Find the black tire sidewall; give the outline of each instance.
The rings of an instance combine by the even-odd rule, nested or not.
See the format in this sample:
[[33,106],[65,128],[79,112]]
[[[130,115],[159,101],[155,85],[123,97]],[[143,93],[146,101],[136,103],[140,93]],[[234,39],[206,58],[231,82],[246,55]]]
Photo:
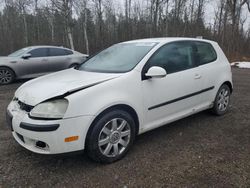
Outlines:
[[[228,111],[231,99],[231,92],[229,86],[225,84],[223,84],[218,91],[214,102],[213,112],[217,115],[223,115]],[[226,89],[229,93],[229,102],[227,107],[226,110],[222,111],[221,112],[218,108],[218,105],[217,104],[219,99],[219,95],[222,89]]]
[[74,68],[79,65],[76,63],[74,63],[70,65],[69,68]]
[[0,83],[0,85],[6,85],[12,83],[15,79],[15,75],[14,71],[9,68],[5,67],[0,67],[0,70],[8,70],[11,74],[11,81],[7,83]]
[[[113,110],[108,112],[101,116],[98,120],[94,122],[92,127],[89,132],[87,136],[87,142],[86,146],[89,157],[95,161],[103,163],[111,163],[116,161],[124,157],[129,150],[133,144],[135,137],[135,122],[132,117],[128,112],[121,110]],[[103,155],[99,149],[98,143],[99,135],[102,129],[105,125],[108,122],[115,118],[121,118],[127,121],[130,126],[131,132],[130,141],[128,145],[123,153],[115,157],[107,157]]]

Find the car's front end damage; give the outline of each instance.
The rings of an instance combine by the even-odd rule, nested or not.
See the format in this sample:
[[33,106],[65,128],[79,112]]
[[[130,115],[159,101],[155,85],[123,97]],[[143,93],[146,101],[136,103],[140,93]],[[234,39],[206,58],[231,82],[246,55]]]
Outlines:
[[[84,79],[85,76],[79,77],[76,75],[85,73],[74,70],[68,70],[60,73],[55,73],[54,76],[45,76],[29,82],[20,87],[16,92],[14,97],[7,109],[6,117],[9,127],[12,131],[13,136],[20,145],[33,152],[43,154],[56,154],[76,151],[84,149],[86,135],[89,127],[94,118],[95,114],[89,114],[73,115],[69,112],[74,106],[72,103],[73,97],[68,97],[78,92],[93,87],[116,77],[108,75],[93,76],[92,79]],[[87,77],[91,78],[91,73],[86,73]],[[70,78],[78,78],[79,79],[70,81]],[[62,81],[64,77],[67,82]]]

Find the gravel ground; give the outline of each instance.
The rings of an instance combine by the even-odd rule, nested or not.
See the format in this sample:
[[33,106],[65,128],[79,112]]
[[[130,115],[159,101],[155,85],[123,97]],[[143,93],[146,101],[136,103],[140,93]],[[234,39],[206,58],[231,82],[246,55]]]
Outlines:
[[250,187],[250,74],[250,70],[233,68],[234,84],[234,91],[230,110],[224,117],[216,117],[207,112],[200,113],[144,134],[138,137],[134,146],[125,158],[113,164],[107,165],[103,165],[92,162],[87,158],[85,154],[77,154],[66,156],[47,156],[35,154],[28,151],[17,144],[12,137],[11,132],[7,129],[5,121],[5,109],[12,98],[16,88],[22,84],[21,82],[6,86],[0,86],[0,134],[0,187],[81,187],[195,187]]

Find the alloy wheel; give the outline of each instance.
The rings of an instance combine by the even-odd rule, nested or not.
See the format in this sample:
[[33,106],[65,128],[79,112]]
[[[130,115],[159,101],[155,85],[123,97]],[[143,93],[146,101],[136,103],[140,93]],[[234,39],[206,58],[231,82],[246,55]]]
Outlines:
[[225,111],[227,108],[229,104],[230,93],[227,89],[223,88],[220,92],[218,98],[218,103],[217,101],[218,109],[221,111]]
[[121,118],[116,118],[111,120],[107,123],[105,125],[101,131],[99,135],[98,144],[100,152],[107,157],[114,157],[118,156],[124,152],[128,145],[130,141],[131,133],[131,128],[127,121]]
[[0,84],[6,84],[10,83],[12,79],[12,75],[10,71],[5,69],[0,69]]

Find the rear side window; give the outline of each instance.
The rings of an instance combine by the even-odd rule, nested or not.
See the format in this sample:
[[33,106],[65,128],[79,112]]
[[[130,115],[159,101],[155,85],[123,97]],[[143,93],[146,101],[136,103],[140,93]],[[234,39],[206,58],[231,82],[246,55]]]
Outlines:
[[72,55],[74,53],[70,50],[64,49],[66,55]]
[[202,65],[215,61],[217,59],[217,55],[212,45],[208,43],[204,42],[195,42],[196,46],[196,51],[195,55],[196,57],[196,61],[197,65]]
[[71,54],[69,53],[71,52],[67,52],[70,50],[68,50],[57,48],[49,48],[49,56],[63,56]]
[[45,57],[48,56],[48,49],[46,48],[36,48],[38,49],[31,50],[29,53],[31,54],[31,58]]

